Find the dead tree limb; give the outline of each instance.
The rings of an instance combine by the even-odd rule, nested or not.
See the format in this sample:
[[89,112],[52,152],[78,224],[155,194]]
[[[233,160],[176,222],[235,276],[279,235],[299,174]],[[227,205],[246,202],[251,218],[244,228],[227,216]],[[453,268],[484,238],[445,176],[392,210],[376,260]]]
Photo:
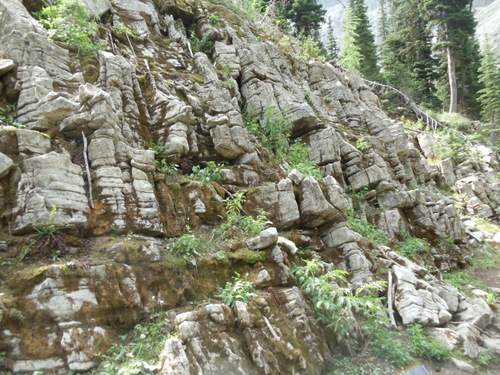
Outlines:
[[416,115],[417,119],[422,120],[423,124],[434,132],[439,128],[445,128],[441,123],[419,107],[418,105],[405,94],[401,91],[389,85],[363,79],[368,85],[374,86],[378,86],[395,92],[403,98],[404,102]]
[[394,316],[393,305],[393,284],[392,269],[389,269],[388,278],[388,311],[390,320],[391,328],[392,328],[396,329],[397,327]]
[[85,135],[83,131],[82,130],[82,135],[84,147],[83,153],[86,171],[87,175],[87,179],[89,190],[89,205],[92,210],[94,208],[93,201],[92,192],[92,188],[91,175],[88,161],[87,150],[87,140]]

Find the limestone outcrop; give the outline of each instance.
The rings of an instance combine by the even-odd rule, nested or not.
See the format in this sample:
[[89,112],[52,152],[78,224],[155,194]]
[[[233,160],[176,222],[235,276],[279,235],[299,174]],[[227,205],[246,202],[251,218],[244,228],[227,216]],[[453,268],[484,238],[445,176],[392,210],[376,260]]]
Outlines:
[[[495,180],[499,164],[493,151],[481,147],[482,162],[467,161],[456,166],[451,158],[429,164],[438,144],[432,134],[406,132],[401,122],[390,119],[382,109],[378,98],[359,76],[328,63],[305,60],[276,40],[263,40],[258,27],[222,5],[203,1],[135,0],[85,1],[92,15],[101,17],[95,37],[109,46],[91,56],[80,56],[77,49],[51,39],[31,14],[40,2],[0,0],[0,108],[14,108],[10,124],[0,122],[0,295],[0,353],[0,369],[14,373],[50,373],[87,372],[99,366],[99,356],[122,334],[160,310],[166,312],[172,324],[172,337],[167,338],[155,370],[162,374],[327,374],[337,343],[333,334],[316,320],[310,301],[297,286],[290,268],[302,265],[304,259],[321,259],[326,268],[348,271],[352,291],[391,273],[394,277],[394,307],[401,325],[417,323],[428,327],[438,337],[454,337],[468,357],[477,357],[482,348],[500,348],[495,314],[481,296],[469,297],[442,281],[438,274],[463,266],[477,244],[490,235],[475,231],[468,214],[499,222],[500,182]],[[271,107],[277,116],[291,123],[286,146],[305,144],[319,174],[306,175],[296,166],[275,158],[252,128],[250,117],[262,118]],[[237,300],[232,309],[213,296],[236,273],[256,286],[256,295],[247,305]],[[428,249],[411,260],[393,251],[406,235],[425,239]],[[268,227],[245,237],[238,226],[242,217],[253,217],[266,216]],[[356,229],[353,220],[379,231],[385,239],[385,247]],[[186,254],[175,253],[175,244],[182,239],[196,247]],[[135,32],[134,37],[119,32],[122,23]],[[213,13],[221,14],[223,20],[214,24],[207,18]],[[449,195],[442,185],[455,189],[461,201]]]

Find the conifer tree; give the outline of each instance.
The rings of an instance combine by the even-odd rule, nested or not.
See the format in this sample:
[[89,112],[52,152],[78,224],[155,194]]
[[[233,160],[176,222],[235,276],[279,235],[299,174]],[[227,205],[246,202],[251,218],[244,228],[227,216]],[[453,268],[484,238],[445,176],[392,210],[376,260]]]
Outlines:
[[284,11],[286,18],[290,20],[293,24],[294,34],[296,36],[300,34],[307,37],[311,36],[318,39],[318,32],[321,25],[325,20],[324,18],[326,11],[321,4],[318,4],[316,0],[289,0]]
[[349,0],[346,10],[344,25],[344,34],[343,47],[341,56],[344,67],[349,70],[353,70],[359,73],[368,80],[377,80],[379,73],[379,69],[377,65],[377,55],[374,35],[370,29],[370,24],[367,15],[367,8],[363,0]]
[[379,15],[377,29],[380,42],[380,45],[383,45],[387,36],[389,32],[388,13],[387,14],[386,0],[378,0],[378,17]]
[[429,27],[437,27],[438,42],[432,47],[440,54],[443,67],[446,67],[448,82],[441,82],[441,86],[447,88],[448,94],[444,97],[449,103],[449,112],[463,112],[474,113],[477,109],[477,101],[478,79],[477,64],[479,57],[479,49],[475,37],[476,22],[471,9],[472,0],[427,0],[426,8],[433,19]]
[[484,88],[479,91],[479,100],[481,107],[481,113],[483,121],[493,124],[496,123],[500,124],[500,60],[496,57],[489,44],[487,44],[482,54],[480,67],[478,68],[479,76],[479,82],[483,84]]
[[333,28],[332,21],[331,17],[328,17],[327,28],[327,34],[326,47],[327,55],[328,59],[336,61],[337,59],[338,61],[339,54],[339,50],[336,39],[333,32]]
[[436,95],[437,63],[431,52],[431,39],[427,24],[427,15],[424,5],[424,0],[389,0],[391,16],[389,20],[390,30],[383,47],[381,64],[384,74],[384,80],[401,90],[422,106],[436,109],[440,107],[440,102]]

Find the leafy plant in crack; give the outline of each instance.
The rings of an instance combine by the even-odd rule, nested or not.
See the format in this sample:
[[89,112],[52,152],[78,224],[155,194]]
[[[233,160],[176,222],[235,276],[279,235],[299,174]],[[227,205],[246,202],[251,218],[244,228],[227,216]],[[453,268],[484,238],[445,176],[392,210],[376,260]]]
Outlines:
[[145,323],[137,324],[134,328],[131,334],[120,336],[119,342],[114,343],[105,354],[101,356],[103,360],[95,373],[99,375],[136,374],[152,375],[158,372],[158,357],[163,347],[167,337],[172,337],[171,333],[173,328],[164,312],[161,312],[152,314],[151,321]]
[[268,213],[261,209],[256,218],[244,214],[243,206],[245,202],[245,198],[244,193],[238,192],[231,197],[224,200],[224,204],[227,212],[227,222],[222,225],[222,230],[224,231],[233,227],[234,226],[238,227],[244,235],[250,236],[259,234],[263,230],[272,223],[267,217]]
[[213,43],[210,39],[210,32],[205,32],[200,40],[196,35],[194,31],[193,30],[190,34],[190,38],[192,47],[194,52],[203,52],[207,54],[209,53],[212,47]]
[[13,126],[19,128],[24,128],[25,126],[15,121],[14,122],[16,107],[15,105],[9,105],[5,107],[0,107],[0,127]]
[[209,183],[213,181],[218,181],[221,179],[220,168],[222,166],[217,164],[213,161],[209,161],[205,168],[198,166],[193,166],[192,171],[190,178],[200,181],[204,183]]
[[253,283],[242,279],[239,273],[235,272],[235,276],[233,276],[233,282],[227,282],[224,288],[221,289],[219,293],[214,296],[220,298],[227,306],[233,307],[238,300],[246,304],[247,304],[252,297],[257,296],[253,291]]
[[97,31],[97,26],[96,22],[90,20],[90,13],[85,4],[79,0],[58,0],[56,4],[44,8],[39,12],[35,14],[44,28],[48,30],[49,38],[61,41],[69,45],[73,45],[77,47],[81,55],[88,55],[94,53],[99,49],[104,49],[108,45],[104,42],[97,42],[94,35]]
[[375,245],[381,245],[385,244],[389,241],[386,235],[382,231],[363,220],[355,214],[352,208],[347,209],[348,218],[348,222],[351,228],[355,231],[362,235],[365,239],[371,242]]
[[195,257],[202,255],[205,249],[205,245],[191,233],[191,230],[189,226],[186,227],[188,233],[187,233],[182,236],[171,246],[170,251],[174,254],[181,257],[186,262],[196,266],[197,264]]
[[57,211],[57,207],[53,204],[52,210],[49,216],[49,224],[42,223],[30,218],[33,224],[33,227],[37,233],[32,242],[20,256],[20,260],[24,260],[29,253],[35,248],[41,255],[57,260],[59,256],[66,253],[67,248],[66,237],[64,233],[60,232],[69,226],[59,225],[55,223]]
[[333,330],[338,340],[346,345],[352,355],[353,353],[353,345],[357,338],[363,337],[364,333],[363,325],[358,321],[359,317],[365,318],[375,326],[386,325],[387,319],[381,313],[385,312],[376,293],[385,287],[386,283],[382,281],[373,282],[360,288],[353,293],[347,285],[347,272],[340,270],[335,270],[322,274],[316,258],[310,261],[305,260],[306,265],[302,267],[293,267],[290,271],[296,278],[304,292],[312,302],[314,311],[318,320]]

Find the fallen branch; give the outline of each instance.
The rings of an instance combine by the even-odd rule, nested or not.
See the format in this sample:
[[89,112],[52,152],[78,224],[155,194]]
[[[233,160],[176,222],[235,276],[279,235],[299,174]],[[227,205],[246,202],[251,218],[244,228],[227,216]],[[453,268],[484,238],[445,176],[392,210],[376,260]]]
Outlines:
[[92,188],[91,175],[88,161],[87,152],[87,140],[85,135],[83,131],[82,132],[82,136],[84,145],[84,149],[83,152],[85,165],[86,169],[88,186],[89,186],[89,205],[92,210],[94,208],[93,201],[92,192]]
[[393,305],[394,295],[393,297],[394,292],[393,283],[392,269],[390,269],[388,275],[388,310],[391,326],[391,328],[397,329],[397,327],[394,316]]
[[417,119],[422,120],[426,127],[431,128],[435,132],[439,126],[439,128],[445,128],[441,123],[419,107],[418,105],[405,94],[401,91],[389,85],[363,79],[368,85],[377,86],[385,88],[391,90],[395,92],[402,97],[404,101],[416,115]]
[[274,330],[271,325],[267,318],[267,317],[263,316],[266,325],[274,338],[275,339],[279,341],[281,340]]

